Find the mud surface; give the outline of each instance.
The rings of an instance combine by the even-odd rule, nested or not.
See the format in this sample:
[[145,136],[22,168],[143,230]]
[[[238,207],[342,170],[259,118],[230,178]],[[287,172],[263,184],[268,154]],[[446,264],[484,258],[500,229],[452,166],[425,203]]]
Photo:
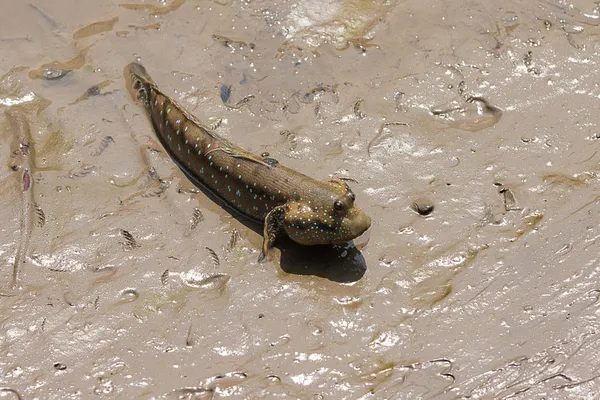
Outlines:
[[[361,0],[117,2],[48,0],[3,2],[0,31],[0,399],[154,398],[159,399],[596,399],[600,390],[600,261],[600,195],[599,62],[600,9],[594,1],[365,1]],[[160,86],[222,135],[259,154],[267,152],[281,162],[322,180],[332,176],[348,178],[359,203],[373,219],[372,229],[345,249],[299,248],[283,241],[267,263],[256,263],[261,237],[203,194],[184,177],[158,143],[141,108],[132,103],[123,84],[122,67],[138,57]]]

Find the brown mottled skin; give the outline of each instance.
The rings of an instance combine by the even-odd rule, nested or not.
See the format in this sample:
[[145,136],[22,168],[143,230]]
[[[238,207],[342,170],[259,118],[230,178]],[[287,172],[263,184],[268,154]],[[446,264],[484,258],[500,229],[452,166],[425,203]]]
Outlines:
[[301,245],[338,244],[347,242],[361,235],[370,227],[371,220],[362,210],[354,205],[355,196],[347,184],[338,179],[319,181],[288,168],[269,158],[262,159],[233,144],[210,130],[173,99],[161,91],[147,73],[144,67],[136,62],[125,66],[125,77],[133,97],[144,105],[157,135],[169,154],[190,177],[210,190],[239,212],[253,219],[264,223],[264,240],[259,262],[266,257],[279,232],[283,231],[293,240]]

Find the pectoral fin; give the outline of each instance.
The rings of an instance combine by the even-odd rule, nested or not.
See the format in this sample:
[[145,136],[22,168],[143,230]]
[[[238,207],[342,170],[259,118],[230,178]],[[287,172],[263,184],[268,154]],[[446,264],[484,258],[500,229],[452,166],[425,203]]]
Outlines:
[[285,212],[285,206],[281,205],[276,207],[268,213],[265,219],[264,227],[263,244],[261,253],[259,257],[258,262],[262,262],[266,258],[268,254],[270,249],[273,245],[279,232],[283,229],[284,224]]

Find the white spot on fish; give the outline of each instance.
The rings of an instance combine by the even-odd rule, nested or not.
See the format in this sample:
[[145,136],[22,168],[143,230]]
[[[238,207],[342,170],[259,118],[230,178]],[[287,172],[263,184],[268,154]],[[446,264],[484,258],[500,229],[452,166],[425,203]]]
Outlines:
[[176,120],[176,124],[179,125],[180,124],[180,120],[178,120],[180,119]]

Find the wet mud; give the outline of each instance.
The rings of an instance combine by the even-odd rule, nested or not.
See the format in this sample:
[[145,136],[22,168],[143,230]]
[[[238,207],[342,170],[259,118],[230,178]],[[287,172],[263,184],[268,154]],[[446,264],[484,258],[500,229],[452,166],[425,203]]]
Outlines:
[[[0,399],[150,398],[155,399],[598,399],[600,391],[600,280],[600,155],[599,6],[593,1],[472,2],[456,1],[194,1],[106,2],[45,0],[5,3],[0,30],[0,339]],[[140,60],[168,93],[219,134],[254,153],[271,158],[318,179],[346,179],[373,223],[371,229],[352,243],[333,247],[301,247],[282,237],[269,259],[257,264],[262,228],[233,214],[191,182],[164,151],[142,109],[129,98],[122,75],[125,64]]]

